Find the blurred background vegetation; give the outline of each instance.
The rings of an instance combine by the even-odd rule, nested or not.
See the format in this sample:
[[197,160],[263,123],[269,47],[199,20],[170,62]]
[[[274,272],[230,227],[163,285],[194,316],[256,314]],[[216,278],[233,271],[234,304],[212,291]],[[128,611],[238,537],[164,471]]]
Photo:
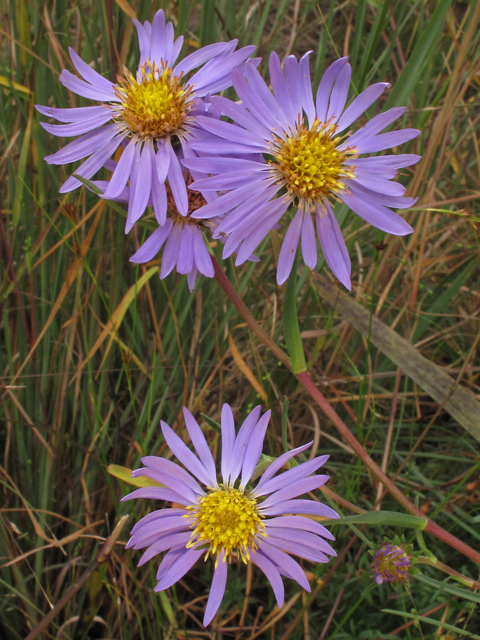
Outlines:
[[[264,74],[271,49],[282,57],[312,50],[311,71],[315,90],[325,66],[341,55],[350,55],[355,92],[378,80],[393,85],[368,116],[395,105],[408,107],[401,125],[421,128],[423,135],[401,150],[423,154],[422,164],[402,172],[401,180],[419,202],[404,214],[416,230],[409,238],[386,237],[340,206],[336,209],[352,259],[354,285],[350,298],[414,346],[416,353],[442,367],[471,400],[465,419],[453,418],[434,374],[429,375],[430,391],[408,370],[409,360],[376,347],[372,330],[363,335],[324,298],[306,269],[297,282],[300,325],[312,377],[372,456],[423,511],[475,548],[480,547],[479,423],[474,421],[478,395],[480,163],[479,139],[480,3],[445,0],[202,0],[156,1],[134,0],[8,0],[0,6],[0,271],[0,637],[8,639],[24,638],[83,571],[122,514],[132,514],[114,553],[46,630],[43,638],[224,638],[247,639],[480,638],[479,595],[462,596],[444,574],[427,567],[405,589],[372,583],[368,545],[403,531],[368,527],[357,534],[345,525],[333,527],[338,555],[329,565],[306,564],[313,597],[286,579],[286,605],[278,611],[270,588],[258,570],[233,565],[225,597],[215,624],[205,631],[201,624],[212,572],[211,564],[199,565],[167,593],[154,594],[156,562],[136,570],[139,554],[122,550],[130,528],[154,504],[118,504],[129,487],[108,474],[108,464],[138,467],[141,455],[166,453],[159,427],[160,418],[184,435],[181,407],[219,419],[221,404],[229,401],[239,422],[256,403],[273,410],[264,452],[277,456],[282,450],[280,419],[284,395],[289,398],[288,444],[293,447],[314,438],[312,455],[329,453],[330,489],[358,507],[371,510],[382,491],[291,375],[248,330],[215,281],[200,278],[192,295],[184,278],[175,273],[159,281],[157,260],[140,268],[127,261],[143,240],[140,226],[125,235],[123,217],[83,188],[65,197],[57,189],[74,168],[49,166],[41,159],[64,144],[41,129],[34,103],[60,107],[87,105],[57,82],[61,68],[73,69],[67,52],[70,45],[99,72],[113,80],[122,65],[135,70],[139,53],[131,16],[150,20],[160,6],[186,40],[184,54],[210,42],[238,38],[241,45],[256,43]],[[284,292],[275,285],[275,237],[259,249],[261,264],[224,265],[255,318],[283,345],[281,314]],[[434,538],[425,541],[438,559],[476,580],[479,568]],[[381,509],[400,510],[388,495],[380,499]],[[219,436],[206,426],[206,433],[216,451]],[[335,281],[322,261],[317,268],[328,281]],[[222,248],[211,243],[219,259]]]

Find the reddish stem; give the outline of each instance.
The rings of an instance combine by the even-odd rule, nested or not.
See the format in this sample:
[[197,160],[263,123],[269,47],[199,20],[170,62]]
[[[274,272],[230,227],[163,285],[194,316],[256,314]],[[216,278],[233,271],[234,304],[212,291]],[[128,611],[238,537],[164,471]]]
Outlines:
[[[480,565],[480,553],[476,551],[425,516],[396,486],[368,454],[327,400],[314,384],[307,371],[296,375],[297,380],[309,393],[366,466],[384,486],[410,514],[426,519],[427,523],[425,530],[443,541]],[[282,362],[291,370],[290,359],[274,342],[255,320],[222,270],[216,259],[212,256],[216,279],[247,324],[261,340],[275,355]]]

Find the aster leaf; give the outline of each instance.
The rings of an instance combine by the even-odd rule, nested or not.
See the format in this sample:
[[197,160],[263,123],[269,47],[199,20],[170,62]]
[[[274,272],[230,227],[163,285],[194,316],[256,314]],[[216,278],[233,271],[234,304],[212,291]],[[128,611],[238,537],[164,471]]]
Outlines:
[[333,519],[322,522],[322,524],[358,524],[381,525],[388,525],[398,527],[412,528],[419,530],[425,529],[428,523],[427,518],[423,518],[391,511],[375,511],[353,516],[341,517],[337,519]]

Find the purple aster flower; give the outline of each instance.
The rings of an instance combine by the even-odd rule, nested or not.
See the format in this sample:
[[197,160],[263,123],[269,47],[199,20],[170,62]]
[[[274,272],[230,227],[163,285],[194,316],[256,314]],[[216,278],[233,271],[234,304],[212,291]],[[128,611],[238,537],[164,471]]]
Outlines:
[[407,553],[403,544],[400,545],[385,543],[375,552],[372,569],[376,583],[380,585],[385,581],[403,584],[408,577],[408,573],[412,568],[412,555]]
[[189,192],[188,209],[186,215],[181,215],[175,210],[173,195],[167,184],[167,205],[170,215],[163,226],[159,226],[130,259],[134,263],[144,263],[153,259],[165,245],[160,273],[160,279],[166,278],[176,266],[177,273],[187,275],[187,280],[190,291],[193,291],[198,273],[210,278],[214,276],[213,264],[202,233],[202,222],[192,218],[192,213],[206,203],[203,197],[200,193]]
[[[187,148],[194,131],[196,115],[205,112],[203,97],[231,86],[231,72],[252,54],[255,47],[249,46],[236,51],[237,40],[209,45],[194,52],[176,64],[183,42],[183,36],[175,39],[172,23],[166,23],[163,9],[155,14],[151,25],[147,20],[143,25],[134,20],[138,35],[140,51],[140,62],[135,76],[125,70],[124,75],[114,84],[96,72],[70,48],[70,57],[81,79],[64,69],[59,77],[62,84],[76,94],[99,102],[99,106],[60,109],[36,105],[37,111],[66,124],[56,125],[41,123],[48,132],[61,137],[82,136],[45,159],[49,164],[65,164],[88,158],[75,173],[89,180],[105,164],[122,144],[122,154],[104,193],[105,198],[116,200],[130,180],[128,208],[127,233],[141,216],[151,198],[159,224],[165,224],[166,208],[165,181],[167,177],[179,214],[186,215],[188,207],[187,191],[178,157],[174,150],[179,142],[183,149]],[[59,189],[64,193],[74,190],[82,183],[72,176]],[[202,67],[187,79],[186,75],[197,67]]]
[[303,569],[289,554],[317,563],[328,562],[328,555],[335,556],[335,552],[325,539],[335,539],[326,528],[308,516],[339,518],[332,509],[313,500],[297,498],[320,487],[328,480],[328,476],[314,474],[327,460],[329,456],[321,456],[276,475],[291,458],[307,449],[310,443],[283,454],[268,466],[255,486],[250,485],[259,460],[270,415],[270,410],[261,417],[259,405],[247,416],[236,436],[232,409],[225,403],[221,413],[221,480],[217,476],[216,465],[202,431],[190,412],[183,408],[187,429],[197,455],[192,452],[165,422],[161,422],[162,432],[168,445],[183,467],[165,458],[150,456],[141,459],[145,467],[134,471],[131,475],[151,478],[164,486],[138,489],[122,499],[145,498],[178,503],[182,508],[168,508],[150,513],[134,526],[127,548],[142,549],[148,547],[140,559],[139,566],[161,553],[166,552],[158,568],[156,592],[172,587],[204,555],[213,557],[215,569],[203,623],[208,625],[216,613],[224,595],[228,563],[235,557],[246,563],[253,562],[265,575],[273,588],[279,608],[284,602],[284,587],[281,575],[292,579],[309,592],[309,584]]
[[[198,218],[228,214],[217,230],[217,234],[226,234],[224,258],[238,250],[236,264],[241,265],[293,204],[296,212],[286,232],[278,262],[277,283],[282,284],[288,278],[300,239],[304,261],[312,270],[317,262],[317,246],[313,217],[325,259],[337,278],[350,290],[350,260],[341,231],[330,204],[331,199],[340,199],[367,222],[390,234],[405,235],[412,231],[410,225],[391,210],[411,207],[416,200],[404,197],[405,188],[393,179],[399,169],[416,163],[420,156],[409,154],[361,158],[362,154],[379,152],[409,141],[420,133],[416,128],[380,133],[404,113],[405,108],[394,108],[373,118],[351,136],[348,132],[350,125],[366,111],[389,85],[380,82],[366,89],[345,108],[350,83],[351,69],[346,57],[338,60],[327,69],[320,83],[314,103],[309,71],[309,53],[298,62],[294,56],[288,56],[282,72],[278,55],[272,52],[269,65],[273,94],[254,66],[247,62],[243,73],[232,72],[233,85],[242,103],[238,104],[221,97],[212,97],[212,102],[232,123],[199,117],[198,122],[205,130],[217,136],[217,141],[193,141],[191,147],[199,152],[207,152],[211,157],[184,159],[184,165],[210,176],[194,183],[191,188],[223,191],[219,198],[194,214]],[[246,154],[246,159],[224,159],[223,154]],[[259,153],[264,154],[259,161],[252,158]]]

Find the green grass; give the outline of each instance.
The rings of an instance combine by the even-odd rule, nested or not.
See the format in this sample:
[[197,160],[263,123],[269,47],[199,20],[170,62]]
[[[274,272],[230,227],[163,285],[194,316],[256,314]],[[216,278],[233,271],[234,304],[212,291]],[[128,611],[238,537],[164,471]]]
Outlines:
[[[137,267],[127,261],[142,241],[144,230],[139,226],[126,237],[120,214],[83,188],[64,198],[57,189],[73,168],[48,166],[41,158],[59,148],[59,142],[41,128],[33,103],[66,106],[87,104],[65,90],[57,79],[62,67],[70,68],[68,45],[112,80],[120,63],[135,69],[138,51],[125,0],[91,2],[11,0],[3,6],[0,66],[0,427],[0,636],[9,640],[26,637],[83,571],[123,513],[131,516],[111,557],[50,625],[43,638],[250,638],[301,639],[459,638],[479,635],[478,597],[432,567],[422,567],[422,577],[397,591],[371,581],[369,547],[346,525],[334,526],[339,566],[306,564],[314,598],[286,579],[286,607],[276,611],[273,593],[258,570],[232,564],[227,591],[213,629],[200,626],[213,569],[207,562],[163,595],[154,594],[156,562],[136,569],[140,554],[122,549],[131,527],[145,512],[146,505],[118,503],[129,487],[108,474],[108,464],[138,467],[141,455],[165,453],[160,418],[184,435],[181,407],[218,419],[223,402],[231,403],[238,422],[259,400],[259,395],[239,369],[228,345],[230,336],[264,392],[273,414],[264,452],[274,456],[282,452],[281,415],[284,395],[289,397],[289,446],[298,446],[314,435],[318,453],[329,453],[330,489],[359,508],[372,510],[378,486],[291,375],[249,331],[216,282],[201,279],[191,295],[184,278],[173,274],[161,282],[152,265]],[[161,5],[187,39],[185,53],[205,44],[236,37],[242,46],[254,42],[265,61],[273,48],[282,56],[312,50],[311,72],[317,86],[325,66],[339,55],[350,53],[356,92],[373,82],[389,80],[392,86],[380,107],[407,106],[402,124],[422,129],[423,135],[405,147],[424,156],[424,162],[403,174],[402,181],[419,200],[406,217],[416,229],[412,237],[387,238],[346,210],[338,209],[353,264],[353,299],[416,347],[423,356],[445,368],[460,385],[478,396],[479,279],[478,274],[480,33],[475,2],[382,0],[328,1],[245,0],[156,2],[132,1],[130,5],[141,20],[150,19]],[[480,543],[478,441],[406,374],[396,378],[398,362],[387,357],[321,297],[306,269],[297,280],[299,324],[312,377],[379,465],[385,453],[390,423],[392,442],[387,454],[387,471],[407,496],[444,527],[478,550]],[[229,260],[225,270],[256,319],[284,347],[281,318],[285,291],[276,287],[272,245],[267,241],[258,253],[262,262],[237,268]],[[476,580],[479,567],[433,537],[425,537],[429,549],[441,562]],[[370,525],[359,530],[369,543],[380,544],[385,536],[402,535],[417,545],[413,531]],[[389,495],[382,500],[382,510],[403,511]],[[209,441],[218,445],[216,430],[205,426]],[[319,269],[327,279],[334,280],[321,261]],[[110,324],[121,310],[123,315],[113,331]]]

